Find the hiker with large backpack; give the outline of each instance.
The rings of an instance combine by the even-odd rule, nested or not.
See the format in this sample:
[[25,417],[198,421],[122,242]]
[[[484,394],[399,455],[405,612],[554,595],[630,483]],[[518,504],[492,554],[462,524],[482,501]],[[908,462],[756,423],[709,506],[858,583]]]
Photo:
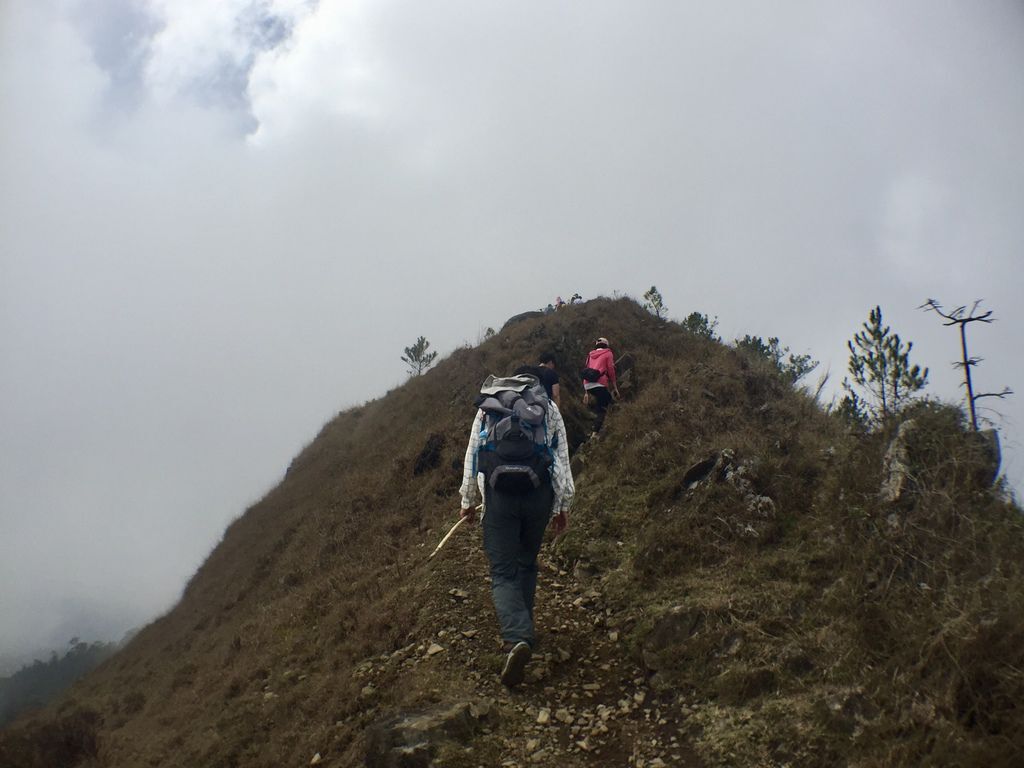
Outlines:
[[484,548],[490,563],[492,595],[507,655],[501,674],[501,682],[510,687],[522,683],[535,641],[533,610],[537,579],[537,558],[549,520],[558,535],[566,529],[574,490],[564,423],[557,407],[551,407],[542,383],[535,376],[523,374],[505,378],[487,377],[476,403],[478,407],[466,451],[461,496],[462,518],[472,525],[481,493],[484,501],[483,528]]
[[607,338],[601,337],[596,340],[594,349],[589,353],[582,372],[584,391],[583,405],[589,405],[596,414],[591,439],[596,438],[600,432],[608,410],[614,398],[619,399],[620,395],[617,385],[614,357]]

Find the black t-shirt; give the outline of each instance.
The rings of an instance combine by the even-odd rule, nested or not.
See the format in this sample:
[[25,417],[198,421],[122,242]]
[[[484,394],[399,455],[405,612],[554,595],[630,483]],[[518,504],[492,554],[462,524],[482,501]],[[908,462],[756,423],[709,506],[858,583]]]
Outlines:
[[545,366],[538,367],[540,381],[544,387],[549,398],[553,397],[552,391],[554,386],[559,384],[559,376],[556,371]]
[[537,377],[544,388],[549,399],[553,399],[553,386],[559,384],[560,379],[558,373],[554,370],[544,366],[523,365],[515,370],[514,374],[528,374]]

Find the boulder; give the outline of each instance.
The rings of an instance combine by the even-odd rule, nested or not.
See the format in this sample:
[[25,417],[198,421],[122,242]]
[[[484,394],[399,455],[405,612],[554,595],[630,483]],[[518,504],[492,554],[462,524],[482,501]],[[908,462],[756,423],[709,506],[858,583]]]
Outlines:
[[675,606],[658,620],[643,640],[641,650],[642,661],[647,669],[654,672],[663,671],[673,668],[677,662],[678,648],[700,631],[705,622],[705,614],[696,610],[689,610],[681,606]]
[[900,499],[909,484],[911,476],[908,445],[917,427],[915,420],[909,419],[899,426],[897,433],[887,448],[883,461],[883,480],[879,493],[881,500],[885,502],[892,503]]
[[[909,419],[900,425],[895,436],[887,448],[883,461],[882,483],[878,494],[882,502],[895,503],[910,492],[913,478],[933,462],[944,458],[929,454],[927,426],[923,430],[915,419]],[[1001,454],[998,433],[990,429],[976,432],[970,431],[957,436],[956,458],[961,468],[967,472],[966,480],[977,488],[989,488],[998,478],[1001,461]]]
[[975,480],[981,487],[990,487],[997,479],[1001,464],[1001,450],[998,432],[994,428],[971,433],[971,439],[977,448],[977,469],[975,473]]
[[367,742],[366,765],[370,768],[426,768],[431,765],[440,743],[447,740],[466,742],[481,726],[481,722],[491,716],[493,709],[491,702],[460,702],[449,707],[401,715],[373,725],[367,729]]
[[503,331],[516,324],[529,319],[539,317],[543,317],[545,313],[542,311],[528,311],[510,317],[504,324],[501,329]]

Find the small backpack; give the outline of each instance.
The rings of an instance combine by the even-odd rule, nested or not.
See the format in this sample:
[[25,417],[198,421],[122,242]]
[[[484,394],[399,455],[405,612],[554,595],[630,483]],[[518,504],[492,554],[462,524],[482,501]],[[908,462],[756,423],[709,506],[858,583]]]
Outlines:
[[554,461],[548,442],[546,415],[549,402],[544,387],[536,377],[531,375],[519,375],[505,379],[498,379],[492,376],[485,381],[476,404],[484,413],[477,456],[477,470],[483,473],[487,482],[494,491],[516,495],[525,494],[551,481],[550,468]]
[[606,364],[600,362],[601,368],[594,367],[594,363],[599,361],[604,356],[597,353],[606,351],[603,349],[594,349],[589,352],[584,367],[581,371],[581,377],[585,382],[594,383],[599,382],[602,376],[607,375],[607,369]]

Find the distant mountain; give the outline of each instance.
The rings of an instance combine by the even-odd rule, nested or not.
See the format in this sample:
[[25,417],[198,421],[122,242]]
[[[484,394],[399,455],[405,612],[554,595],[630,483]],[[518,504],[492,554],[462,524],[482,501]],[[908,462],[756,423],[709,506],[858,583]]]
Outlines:
[[[234,523],[188,585],[179,604],[43,711],[0,733],[0,766],[398,766],[774,766],[1019,765],[1024,748],[1024,526],[1020,511],[991,480],[991,461],[956,409],[928,402],[909,409],[912,426],[859,433],[792,385],[770,362],[657,319],[630,300],[597,300],[513,322],[476,348],[464,348],[380,399],[338,414],[293,461],[282,483]],[[547,348],[557,355],[578,494],[568,534],[543,549],[536,617],[542,634],[524,686],[510,694],[496,681],[500,655],[479,528],[461,528],[434,560],[426,557],[457,517],[457,492],[476,390],[488,373],[508,373]],[[595,337],[607,336],[627,372],[600,441],[585,442],[592,418],[581,403],[580,368]]]
[[31,663],[36,660],[48,659],[53,651],[50,650],[37,650],[37,651],[18,653],[0,653],[0,677],[6,677],[12,674],[26,665]]
[[95,643],[75,642],[62,656],[53,651],[46,661],[37,658],[30,664],[24,664],[11,675],[0,677],[0,727],[9,723],[24,712],[42,707],[81,677],[92,670],[116,651],[117,645],[113,643]]

